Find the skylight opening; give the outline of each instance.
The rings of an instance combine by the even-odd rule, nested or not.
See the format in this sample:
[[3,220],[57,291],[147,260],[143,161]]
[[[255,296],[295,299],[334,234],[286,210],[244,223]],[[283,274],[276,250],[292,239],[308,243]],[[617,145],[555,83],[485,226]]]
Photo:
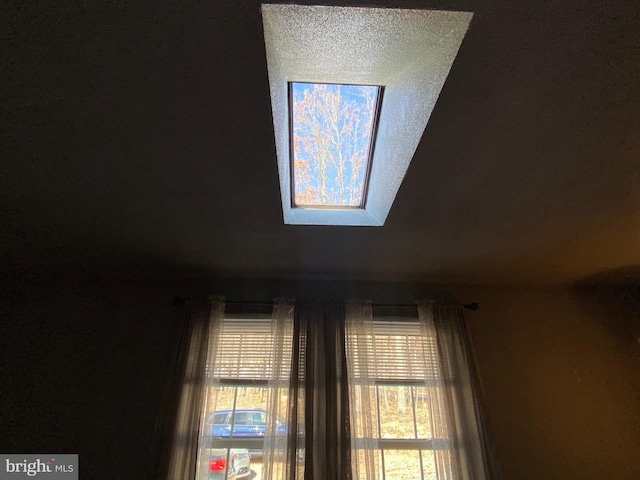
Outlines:
[[[379,8],[314,6],[282,4],[262,4],[262,12],[276,150],[284,223],[294,225],[383,226],[441,91],[473,15],[468,12]],[[346,153],[341,147],[342,161],[327,157],[323,167],[317,155],[324,143],[337,145],[339,136],[321,134],[321,120],[314,113],[306,120],[317,132],[305,131],[295,118],[318,104],[308,101],[306,106],[296,102],[312,97],[323,89],[335,97],[339,88],[342,100],[358,97],[343,90],[352,87],[361,96],[363,87],[374,89],[377,100],[373,116],[365,115],[358,126],[367,126],[368,133],[360,132],[359,141]],[[345,122],[333,129],[341,132]],[[331,106],[338,112],[341,108],[337,103]],[[354,109],[362,108],[356,101]],[[424,154],[418,161],[426,161]]]
[[366,203],[368,182],[375,139],[375,132],[380,109],[382,90],[381,86],[291,82],[289,86],[289,112],[290,118],[292,207],[324,209],[363,209]]

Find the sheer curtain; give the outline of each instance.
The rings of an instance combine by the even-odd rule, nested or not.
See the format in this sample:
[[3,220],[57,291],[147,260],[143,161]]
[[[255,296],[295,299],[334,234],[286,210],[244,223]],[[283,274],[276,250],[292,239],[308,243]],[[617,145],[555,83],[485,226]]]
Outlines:
[[[352,471],[355,479],[377,480],[381,478],[386,456],[399,449],[413,449],[423,466],[425,477],[441,480],[492,480],[500,477],[490,445],[479,401],[478,381],[460,304],[418,301],[418,318],[373,318],[371,302],[353,301],[347,303],[345,321],[351,424]],[[418,399],[428,412],[428,420],[407,429],[394,436],[390,425],[394,422],[387,408],[383,408],[388,392],[395,398],[398,406],[406,393],[415,410]],[[392,478],[389,471],[385,468],[386,478]],[[414,422],[418,413],[414,410]]]
[[346,354],[348,369],[349,397],[351,429],[352,470],[354,479],[378,479],[380,467],[377,453],[379,433],[376,420],[378,413],[375,386],[375,357],[372,306],[370,301],[351,301],[346,303],[345,322]]
[[167,392],[156,427],[154,438],[154,445],[146,478],[178,480],[193,479],[195,474],[198,443],[198,427],[201,421],[203,400],[206,383],[205,379],[206,361],[212,346],[216,345],[216,337],[224,316],[224,297],[211,297],[207,299],[191,300],[187,301],[170,374]]
[[424,339],[435,341],[437,347],[440,379],[437,390],[431,400],[433,410],[432,423],[434,438],[449,438],[446,448],[435,449],[437,479],[487,480],[499,479],[500,475],[481,404],[479,391],[480,385],[464,320],[462,305],[424,300],[417,302],[420,326]]
[[284,480],[293,478],[292,474],[298,467],[297,455],[294,462],[289,461],[289,447],[295,450],[295,446],[298,442],[288,418],[291,408],[289,400],[289,387],[291,378],[291,367],[292,347],[294,300],[282,298],[274,301],[271,330],[272,331],[271,376],[269,383],[269,392],[263,455],[263,479],[268,480]]
[[[429,455],[435,450],[434,445],[440,448],[446,448],[448,433],[443,399],[442,376],[438,373],[434,350],[428,339],[422,337],[416,317],[380,317],[373,319],[371,302],[352,301],[347,304],[346,327],[347,360],[349,368],[352,438],[352,464],[353,476],[359,480],[376,480],[400,475],[404,478],[433,478],[433,474],[425,469],[425,464],[430,468]],[[418,398],[427,412],[418,418],[417,406]],[[441,479],[453,478],[443,474],[435,477]],[[440,471],[447,472],[444,464]]]

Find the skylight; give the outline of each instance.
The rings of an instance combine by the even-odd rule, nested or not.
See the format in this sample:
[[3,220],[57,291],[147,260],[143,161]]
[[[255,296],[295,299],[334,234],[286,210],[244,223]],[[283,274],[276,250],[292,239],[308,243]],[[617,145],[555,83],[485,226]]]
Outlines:
[[[262,4],[264,33],[283,215],[285,224],[376,226],[384,224],[409,165],[414,155],[473,15],[468,12],[377,8],[313,6],[284,4]],[[353,109],[364,109],[359,99],[367,95],[380,99],[384,90],[384,99],[359,120],[359,140],[347,149],[333,146],[333,157],[326,155],[324,171],[318,152],[324,148],[325,153],[330,150],[323,143],[334,144],[351,135],[321,132],[321,124],[330,121],[304,112],[319,111],[324,98],[305,106],[297,101],[319,97],[322,90],[332,98],[340,94],[341,100],[354,101]],[[339,133],[350,117],[346,115],[336,129]],[[307,127],[295,120],[295,116],[307,118]],[[429,161],[427,152],[419,161]]]
[[371,163],[381,88],[377,86],[292,82],[290,86],[290,118],[292,146],[292,198],[294,207],[311,208],[363,208],[366,200],[368,175]]

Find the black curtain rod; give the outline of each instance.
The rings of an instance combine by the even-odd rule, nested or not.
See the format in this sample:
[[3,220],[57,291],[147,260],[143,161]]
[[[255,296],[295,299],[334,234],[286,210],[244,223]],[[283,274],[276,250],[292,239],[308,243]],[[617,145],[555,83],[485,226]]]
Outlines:
[[[225,301],[225,305],[244,306],[242,305],[253,306],[269,306],[273,305],[273,302],[254,301]],[[415,307],[416,303],[410,304],[394,304],[372,303],[372,307],[401,308]],[[462,304],[464,308],[474,311],[479,310],[479,304],[475,302]],[[183,305],[189,298],[184,297],[174,297],[173,304],[177,306]]]

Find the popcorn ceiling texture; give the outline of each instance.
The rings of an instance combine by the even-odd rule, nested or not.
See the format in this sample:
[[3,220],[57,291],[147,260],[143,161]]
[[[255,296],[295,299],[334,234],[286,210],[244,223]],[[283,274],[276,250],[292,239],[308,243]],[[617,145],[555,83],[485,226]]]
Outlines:
[[[286,5],[262,5],[264,30],[284,218],[289,224],[383,225],[469,25],[473,14],[467,12]],[[290,198],[289,145],[287,84],[291,81],[383,85],[385,89],[372,167],[366,208],[362,210],[334,210],[292,209]]]

